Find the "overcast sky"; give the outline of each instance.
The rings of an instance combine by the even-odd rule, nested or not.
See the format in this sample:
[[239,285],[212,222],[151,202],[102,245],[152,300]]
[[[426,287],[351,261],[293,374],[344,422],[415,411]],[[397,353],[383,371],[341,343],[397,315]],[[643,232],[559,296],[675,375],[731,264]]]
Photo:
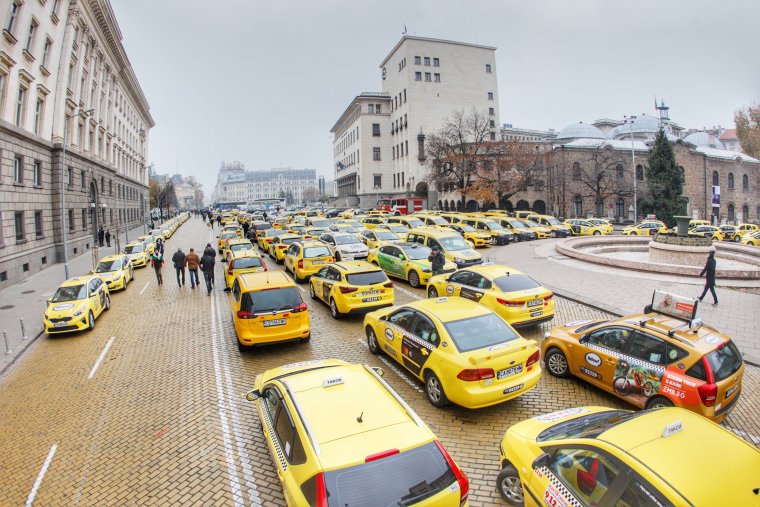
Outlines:
[[571,123],[632,114],[655,114],[653,94],[665,99],[672,119],[687,128],[733,126],[734,110],[760,100],[760,1],[756,0],[636,0],[625,2],[605,0],[298,0],[111,0],[123,37],[124,46],[148,100],[157,126],[150,131],[150,158],[159,172],[194,174],[210,197],[221,161],[241,160],[249,170],[278,167],[313,168],[332,180],[332,150],[329,130],[352,99],[361,92],[381,90],[380,63],[401,37],[405,24],[409,34],[496,46],[501,122],[524,128],[560,129]]

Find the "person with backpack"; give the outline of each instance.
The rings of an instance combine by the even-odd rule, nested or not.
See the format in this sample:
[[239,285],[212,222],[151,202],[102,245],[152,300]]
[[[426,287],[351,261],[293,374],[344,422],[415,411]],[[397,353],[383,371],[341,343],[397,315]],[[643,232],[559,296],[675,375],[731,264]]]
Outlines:
[[150,257],[151,263],[155,272],[158,284],[159,286],[163,283],[161,270],[164,263],[162,251],[157,248],[156,247]]

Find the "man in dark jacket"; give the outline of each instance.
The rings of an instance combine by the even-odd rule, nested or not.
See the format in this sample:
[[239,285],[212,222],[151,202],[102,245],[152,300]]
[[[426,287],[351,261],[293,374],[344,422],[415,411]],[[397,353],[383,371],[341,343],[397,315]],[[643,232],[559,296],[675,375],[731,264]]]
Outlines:
[[98,231],[98,236],[99,246],[102,247],[104,246],[104,240],[105,232],[103,226],[101,225]]
[[171,259],[175,267],[178,285],[181,287],[185,285],[185,255],[179,247]]
[[204,252],[204,254],[200,262],[200,267],[203,272],[206,285],[207,289],[207,295],[210,295],[212,286],[215,262],[213,248],[210,254],[208,247]]
[[698,299],[702,301],[709,289],[714,299],[713,307],[718,305],[718,300],[715,288],[716,269],[715,250],[709,252],[708,258],[705,266],[700,274],[700,277],[704,275],[706,276],[706,281],[704,289],[701,295]]
[[444,254],[440,251],[437,245],[433,245],[431,249],[431,253],[427,260],[431,262],[432,274],[433,276],[437,275],[441,273],[445,264],[445,258]]
[[243,237],[246,237],[247,239],[247,236],[250,226],[247,221],[242,224],[243,233]]

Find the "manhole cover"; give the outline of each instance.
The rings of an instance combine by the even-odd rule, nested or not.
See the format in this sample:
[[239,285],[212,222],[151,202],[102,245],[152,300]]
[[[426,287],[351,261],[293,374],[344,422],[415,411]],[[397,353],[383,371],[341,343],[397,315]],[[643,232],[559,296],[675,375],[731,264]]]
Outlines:
[[15,307],[14,305],[5,305],[1,307],[0,308],[0,309],[5,310],[11,309]]
[[25,290],[27,291],[23,291],[22,294],[30,294],[35,292],[35,290]]

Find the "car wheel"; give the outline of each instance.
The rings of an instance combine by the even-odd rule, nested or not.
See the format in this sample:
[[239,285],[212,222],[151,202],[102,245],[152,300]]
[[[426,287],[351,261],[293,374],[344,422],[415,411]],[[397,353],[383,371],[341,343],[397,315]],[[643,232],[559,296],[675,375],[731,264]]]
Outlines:
[[284,261],[282,260],[278,260],[275,256],[275,263],[279,265],[283,264]]
[[408,281],[411,287],[416,288],[420,287],[420,280],[419,276],[416,271],[412,270],[411,272],[410,270],[408,277]]
[[428,399],[432,405],[438,408],[442,407],[448,404],[448,400],[438,377],[433,372],[428,370],[425,374],[425,389]]
[[519,235],[515,235],[514,237],[514,241],[515,243],[519,243],[521,240],[520,236]]
[[312,300],[316,300],[318,299],[315,292],[313,283],[311,283],[309,284],[310,288],[310,296]]
[[95,325],[94,316],[92,311],[89,311],[88,316],[88,330],[93,330]]
[[245,345],[238,339],[237,341],[237,345],[239,350],[239,352],[244,353],[250,350],[252,347]]
[[650,409],[667,408],[675,406],[670,400],[661,396],[656,396],[649,400],[646,405],[646,409]]
[[427,292],[428,298],[433,299],[438,297],[438,293],[436,289],[436,288],[431,286],[431,287],[428,288],[428,294]]
[[630,234],[630,235],[635,236],[639,235],[638,234],[638,232],[636,231],[632,231]]
[[105,300],[105,309],[106,311],[110,310],[111,304],[110,295],[106,295]]
[[366,331],[367,341],[369,350],[372,354],[377,355],[379,354],[381,350],[376,336],[374,330],[369,326],[367,326]]
[[738,235],[736,235],[733,240],[735,242],[739,243],[741,241],[741,237]]
[[335,301],[332,297],[330,300],[330,309],[332,317],[337,320],[341,318],[342,318],[342,314],[338,311]]
[[524,504],[524,493],[518,472],[511,464],[504,467],[499,473],[497,477],[497,488],[502,498],[510,505],[517,507],[522,507]]
[[598,231],[594,231],[593,234],[594,236],[602,234],[599,232],[601,231],[596,230]]
[[560,349],[552,348],[548,352],[545,358],[546,367],[551,375],[561,378],[566,378],[570,376],[568,361],[564,353]]
[[301,344],[302,343],[306,343],[310,341],[310,334],[305,337],[300,339]]
[[303,278],[299,277],[295,271],[293,271],[293,274],[295,282],[299,284],[303,284],[305,282],[305,278]]
[[551,231],[550,233],[550,237],[552,238],[556,238],[557,236],[557,235],[556,231]]

